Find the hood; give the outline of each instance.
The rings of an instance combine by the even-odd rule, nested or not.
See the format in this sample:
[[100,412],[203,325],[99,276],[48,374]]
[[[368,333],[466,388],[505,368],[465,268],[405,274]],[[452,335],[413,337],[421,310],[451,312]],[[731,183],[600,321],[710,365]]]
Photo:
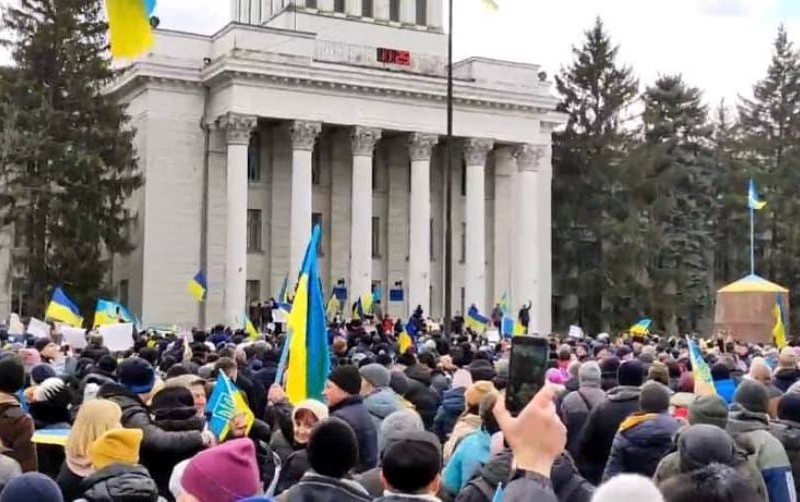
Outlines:
[[147,469],[140,465],[113,464],[92,474],[83,480],[81,487],[85,490],[84,497],[90,502],[123,501],[132,502],[151,502],[158,499],[158,489],[155,481],[151,478]]
[[[778,370],[774,373],[773,380],[777,383],[782,383],[787,388],[793,383],[798,380],[800,380],[800,369],[787,368]],[[779,384],[778,387],[782,387]]]
[[398,398],[394,392],[389,389],[383,388],[375,392],[364,398],[364,404],[371,415],[375,416],[380,419],[386,418],[390,414],[403,408]]
[[118,404],[124,413],[128,409],[136,407],[146,409],[147,407],[137,395],[132,393],[126,388],[119,384],[111,382],[101,386],[97,393],[97,398],[103,398],[111,400]]
[[430,386],[431,380],[430,373],[426,369],[426,368],[419,364],[414,364],[416,365],[408,367],[405,371],[405,375],[410,379],[412,379],[422,384],[427,387]]
[[510,449],[507,448],[499,453],[491,457],[487,463],[483,467],[480,472],[480,476],[494,486],[501,482],[505,483],[508,479],[511,473],[511,468],[513,455]]
[[640,390],[638,387],[628,386],[617,386],[607,392],[608,400],[614,402],[621,402],[634,400],[638,401],[640,394]]
[[461,414],[465,409],[465,388],[457,388],[444,392],[441,405],[445,411],[451,414]]
[[733,403],[730,408],[727,430],[733,434],[744,433],[759,430],[764,430],[768,429],[769,421],[769,416],[765,413],[750,412],[737,403]]
[[770,423],[770,430],[781,442],[784,446],[786,450],[800,450],[800,423],[788,420],[782,420],[775,420]]
[[638,446],[645,447],[652,445],[663,445],[664,443],[671,442],[681,423],[671,416],[664,414],[633,414],[620,425],[620,433],[624,435],[630,442]]

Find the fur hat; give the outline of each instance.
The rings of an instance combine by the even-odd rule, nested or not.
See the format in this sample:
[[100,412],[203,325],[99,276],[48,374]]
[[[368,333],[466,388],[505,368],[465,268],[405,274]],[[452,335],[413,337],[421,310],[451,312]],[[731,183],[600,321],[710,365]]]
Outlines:
[[465,393],[465,402],[467,407],[479,406],[483,398],[486,396],[497,392],[492,382],[486,381],[477,381],[468,387]]

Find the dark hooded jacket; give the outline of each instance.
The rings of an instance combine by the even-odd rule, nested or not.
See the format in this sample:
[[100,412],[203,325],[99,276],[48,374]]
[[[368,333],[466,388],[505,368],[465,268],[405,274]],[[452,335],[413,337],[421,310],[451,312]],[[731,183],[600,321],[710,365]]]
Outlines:
[[85,478],[82,484],[84,491],[82,499],[88,502],[158,502],[159,498],[158,488],[145,467],[138,465],[112,464],[96,472]]
[[376,466],[378,461],[378,445],[377,430],[374,422],[369,412],[364,404],[361,396],[351,396],[329,408],[330,416],[340,418],[350,425],[356,435],[358,441],[359,459],[355,471],[363,472]]
[[680,421],[666,414],[649,414],[635,413],[623,421],[614,439],[608,461],[603,474],[603,480],[625,473],[638,474],[649,478],[654,474],[659,462],[672,448],[674,435],[680,426]]
[[430,388],[430,375],[420,364],[406,368],[405,373],[408,378],[408,387],[403,397],[413,404],[427,430],[433,430],[433,423],[439,404],[439,397],[437,393]]
[[788,420],[774,420],[770,422],[770,432],[780,441],[784,448],[789,459],[792,471],[796,491],[800,494],[800,423]]
[[791,385],[800,379],[800,369],[794,368],[783,368],[776,371],[773,377],[773,385],[785,394]]
[[356,482],[349,480],[341,480],[308,472],[300,481],[285,492],[277,497],[278,502],[368,502],[372,500],[368,493]]
[[466,388],[458,387],[444,392],[442,400],[434,419],[433,428],[442,443],[446,441],[453,429],[458,419],[465,410],[465,394]]
[[592,484],[599,485],[610,453],[613,441],[621,423],[631,414],[639,410],[639,399],[640,391],[638,387],[626,386],[619,386],[607,392],[608,400],[599,404],[590,413],[578,439],[577,451],[578,455],[576,459],[580,473]]

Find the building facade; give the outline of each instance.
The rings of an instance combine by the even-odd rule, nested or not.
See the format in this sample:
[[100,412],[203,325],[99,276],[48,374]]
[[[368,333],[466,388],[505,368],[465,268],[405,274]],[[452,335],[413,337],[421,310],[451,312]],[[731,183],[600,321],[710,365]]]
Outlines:
[[[452,284],[444,284],[445,215],[446,49],[442,0],[232,0],[233,21],[211,37],[159,29],[151,52],[127,68],[110,90],[128,107],[145,184],[129,202],[139,219],[131,230],[136,248],[131,254],[114,258],[112,280],[121,300],[147,324],[174,323],[190,325],[240,322],[248,304],[276,296],[286,276],[296,277],[313,224],[320,224],[323,232],[319,261],[326,293],[336,284],[346,287],[349,301],[373,289],[380,292],[384,313],[405,317],[418,305],[436,318],[443,314],[444,288],[452,288],[452,312],[463,312],[473,303],[486,313],[505,292],[514,310],[531,300],[532,331],[545,333],[551,329],[551,131],[562,121],[545,75],[534,65],[475,58],[454,63],[454,156],[452,162]],[[186,291],[186,283],[199,270],[207,271],[208,299],[200,305]]]

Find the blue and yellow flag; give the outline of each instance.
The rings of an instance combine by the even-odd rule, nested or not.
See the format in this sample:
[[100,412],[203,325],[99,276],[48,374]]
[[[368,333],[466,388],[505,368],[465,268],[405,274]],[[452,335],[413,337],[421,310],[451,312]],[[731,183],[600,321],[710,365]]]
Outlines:
[[694,377],[694,393],[700,395],[707,395],[716,394],[716,390],[708,363],[704,359],[698,345],[687,336],[686,338]]
[[246,314],[244,318],[245,320],[245,330],[250,340],[255,340],[259,338],[259,333],[249,318]]
[[490,319],[480,313],[475,305],[471,305],[469,309],[465,318],[466,325],[470,328],[477,332],[481,332],[485,330],[490,323]]
[[652,320],[648,318],[641,319],[629,329],[629,333],[635,335],[647,335],[649,332],[649,328],[652,323]]
[[61,287],[57,287],[54,291],[50,302],[45,313],[45,318],[51,319],[55,321],[59,321],[74,327],[79,327],[83,324],[83,319],[80,315],[79,309],[76,305],[64,292]]
[[508,314],[509,310],[508,293],[504,292],[500,299],[501,300],[497,303],[504,317]]
[[211,415],[208,424],[209,430],[222,442],[228,434],[231,420],[238,415],[244,415],[246,421],[248,434],[254,422],[254,415],[247,404],[241,392],[222,371],[220,371],[212,393],[207,403],[206,410]]
[[284,279],[282,285],[277,297],[278,308],[284,311],[288,314],[291,310],[292,305],[289,300],[288,281],[288,272]]
[[316,224],[305,254],[296,292],[287,324],[289,335],[288,359],[286,366],[286,393],[290,402],[294,404],[309,398],[323,400],[323,393],[330,366],[330,358],[327,337],[324,302],[317,262],[317,249],[321,234],[320,226]]
[[326,309],[326,316],[328,320],[332,320],[336,315],[339,309],[339,301],[333,293],[328,302]]
[[775,324],[772,331],[773,340],[777,348],[781,349],[787,345],[786,327],[787,325],[784,305],[782,296],[780,294],[776,294],[776,300],[774,308]]
[[368,293],[360,296],[356,301],[353,307],[352,316],[353,319],[363,319],[367,316],[372,314],[372,309],[373,305],[374,297],[372,293]]
[[417,328],[415,323],[409,321],[403,325],[403,330],[400,334],[398,338],[398,348],[399,354],[403,354],[407,352],[413,345],[416,338],[417,332]]
[[70,428],[61,428],[57,429],[41,429],[35,432],[30,441],[35,444],[43,444],[65,446],[70,432]]
[[202,270],[197,272],[188,285],[188,290],[190,294],[195,297],[196,301],[203,301],[206,299],[207,291],[207,285],[205,273]]
[[95,311],[93,327],[96,327],[111,324],[116,324],[121,322],[138,324],[138,322],[134,316],[132,316],[124,306],[117,302],[98,298]]
[[747,205],[749,209],[754,210],[761,210],[766,206],[766,202],[759,200],[757,191],[754,180],[752,178],[749,180],[748,191],[748,198]]
[[113,58],[135,58],[149,49],[153,43],[153,37],[148,10],[152,11],[156,2],[152,0],[106,0],[106,8],[108,17],[110,48]]

